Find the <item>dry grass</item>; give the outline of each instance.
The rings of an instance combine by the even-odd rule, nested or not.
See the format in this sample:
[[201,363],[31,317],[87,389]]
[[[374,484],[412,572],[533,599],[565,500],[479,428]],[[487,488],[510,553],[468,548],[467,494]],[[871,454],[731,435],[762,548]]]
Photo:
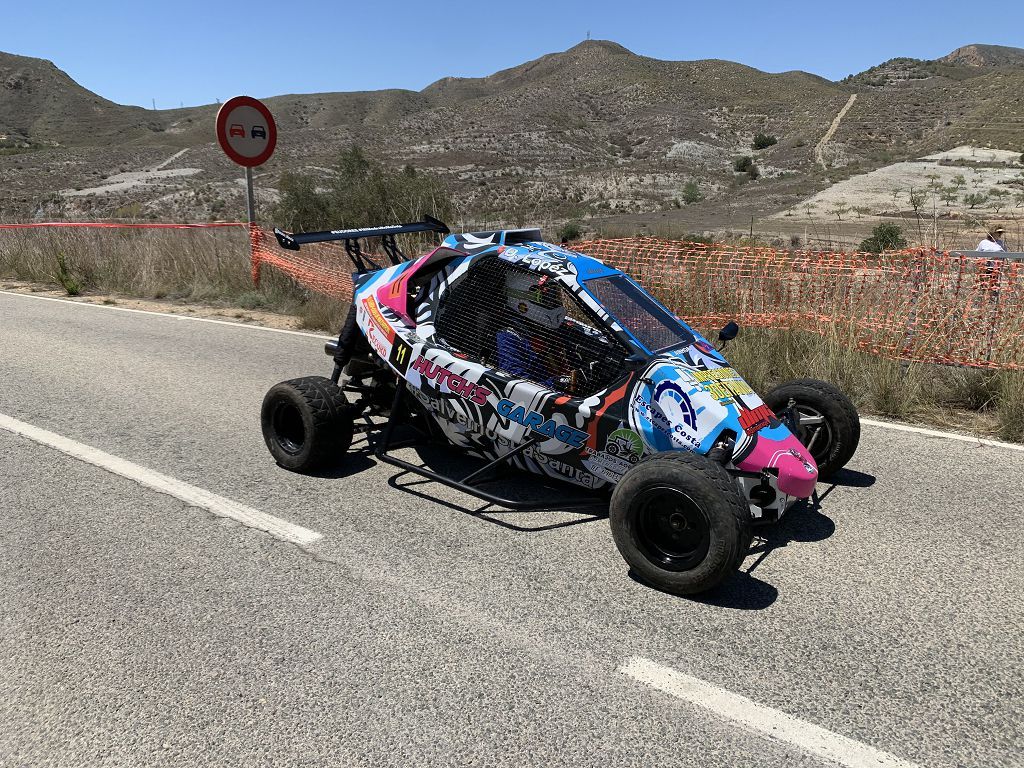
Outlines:
[[1024,441],[1024,371],[1002,371],[996,377],[997,382],[996,409],[998,421],[998,434],[1003,439],[1013,441]]
[[321,315],[321,298],[268,269],[258,290],[252,285],[248,234],[241,229],[187,230],[71,229],[0,230],[0,277],[61,286],[70,294],[86,292],[115,293],[139,298],[168,299],[230,305],[302,315],[311,303]]
[[[339,329],[348,309],[347,303],[315,294],[272,269],[264,269],[260,287],[254,290],[251,280],[248,238],[242,230],[30,230],[0,232],[0,277],[68,286],[87,292],[117,293],[140,298],[168,298],[282,312],[300,317],[303,328],[334,333]],[[845,390],[862,411],[905,420],[964,426],[964,411],[979,415],[967,426],[983,425],[1004,439],[1024,441],[1024,372],[989,372],[943,366],[896,362],[858,350],[852,330],[835,327],[821,335],[805,331],[746,328],[725,349],[726,356],[756,390],[763,392],[782,380],[807,376],[831,381]],[[696,282],[686,287],[701,295],[675,296],[684,305],[708,300],[703,286]],[[701,328],[713,340],[718,329]]]
[[745,330],[723,350],[731,364],[739,370],[755,390],[765,392],[784,380],[806,376],[833,382],[848,394],[861,411],[900,420],[975,430],[994,434],[1005,440],[1024,441],[1024,371],[986,371],[945,366],[893,361],[861,351],[835,330],[822,336],[809,332],[752,328]]

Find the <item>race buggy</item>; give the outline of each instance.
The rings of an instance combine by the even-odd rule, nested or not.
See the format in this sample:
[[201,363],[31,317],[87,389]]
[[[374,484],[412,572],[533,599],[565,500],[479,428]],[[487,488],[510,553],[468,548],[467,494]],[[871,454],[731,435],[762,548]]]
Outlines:
[[[776,521],[794,502],[812,496],[817,479],[841,469],[854,454],[860,434],[859,416],[850,401],[831,384],[803,378],[780,385],[762,400],[709,342],[665,308],[626,274],[586,255],[543,241],[538,229],[458,234],[427,216],[422,222],[365,229],[295,234],[274,230],[281,247],[295,250],[308,243],[342,240],[355,268],[352,306],[338,339],[325,345],[334,362],[332,376],[294,379],[271,387],[262,404],[262,428],[267,446],[280,466],[298,472],[318,472],[342,461],[357,432],[365,433],[377,459],[512,510],[566,509],[608,503],[611,532],[618,549],[637,577],[663,591],[684,595],[712,589],[738,568],[750,547],[754,523]],[[393,449],[440,440],[487,462],[460,478],[397,457]],[[489,489],[497,469],[512,467],[532,474],[536,485],[559,481],[585,491],[570,498],[547,492],[542,499],[509,498]],[[414,260],[406,260],[395,241],[396,234],[432,231],[446,236],[437,248]],[[390,267],[379,264],[359,246],[364,238],[379,238]],[[731,322],[718,334],[721,345],[736,336],[739,326]],[[411,432],[414,439],[396,440],[396,431]]]

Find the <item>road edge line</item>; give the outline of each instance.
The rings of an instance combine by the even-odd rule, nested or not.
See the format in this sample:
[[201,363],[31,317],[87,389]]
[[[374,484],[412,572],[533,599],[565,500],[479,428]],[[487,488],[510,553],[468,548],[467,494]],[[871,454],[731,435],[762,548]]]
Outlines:
[[723,718],[773,739],[799,748],[806,752],[848,768],[920,768],[916,764],[786,713],[758,703],[702,680],[661,665],[641,656],[633,656],[626,659],[618,669],[619,673],[680,699],[703,708]]
[[39,300],[58,302],[75,306],[86,306],[94,308],[162,317],[225,325],[231,327],[301,336],[326,341],[334,338],[319,334],[288,329],[282,329],[212,318],[197,317],[173,312],[162,312],[99,304],[87,301],[76,301],[59,297],[43,296],[0,289],[0,295],[6,295]]
[[978,446],[985,446],[1020,451],[1024,451],[1024,445],[1011,443],[985,438],[904,424],[896,422],[890,422],[861,418],[860,423],[864,425],[942,438],[972,443]]
[[321,539],[323,535],[230,499],[57,434],[7,416],[0,413],[0,428],[132,481],[157,492],[171,496],[189,505],[204,509],[217,516],[232,519],[244,526],[262,531],[280,540],[303,546],[308,546]]

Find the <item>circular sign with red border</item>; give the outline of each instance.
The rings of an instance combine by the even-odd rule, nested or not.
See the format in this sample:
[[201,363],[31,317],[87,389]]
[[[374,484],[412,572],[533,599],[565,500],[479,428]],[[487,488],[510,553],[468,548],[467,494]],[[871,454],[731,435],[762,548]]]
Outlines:
[[247,167],[253,167],[261,165],[269,159],[275,149],[277,138],[276,124],[268,108],[259,100],[246,96],[236,96],[225,102],[219,109],[216,119],[216,132],[218,141],[229,158],[237,164]]

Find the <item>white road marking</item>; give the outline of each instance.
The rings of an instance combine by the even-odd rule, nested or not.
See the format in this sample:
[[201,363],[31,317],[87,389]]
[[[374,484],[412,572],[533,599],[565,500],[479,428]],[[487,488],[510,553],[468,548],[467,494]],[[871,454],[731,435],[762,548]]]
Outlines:
[[40,296],[12,291],[0,290],[0,294],[24,298],[56,302],[76,306],[85,306],[100,309],[149,315],[160,317],[225,325],[230,327],[301,336],[319,339],[325,341],[333,338],[320,334],[239,323],[232,321],[198,317],[175,313],[144,310],[113,306],[82,301],[76,301],[55,297]]
[[[196,317],[186,315],[135,309],[64,299],[56,297],[47,297],[11,291],[0,290],[0,294],[56,302],[78,306],[87,306],[100,309],[126,312],[185,320],[225,325],[233,328],[272,332],[314,338],[324,341],[332,340],[335,338],[313,333],[246,324],[230,321]],[[893,422],[880,421],[862,418],[860,423],[870,426],[925,435],[973,443],[979,445],[1020,451],[1024,451],[1024,445],[1010,443],[967,435],[924,428]]]
[[974,444],[1020,451],[1024,451],[1024,445],[1010,443],[967,435],[936,430],[892,422],[879,421],[862,418],[860,424],[876,427],[937,437],[966,442]]
[[112,473],[134,481],[145,487],[174,497],[192,506],[203,508],[218,516],[232,519],[245,526],[263,531],[283,541],[306,546],[322,538],[322,534],[297,525],[176,479],[81,443],[4,415],[0,413],[0,428],[47,446]]
[[765,706],[701,680],[660,665],[643,657],[634,656],[627,659],[620,668],[619,672],[673,696],[709,710],[717,715],[778,740],[795,746],[809,753],[849,768],[919,768],[915,764],[769,707]]

